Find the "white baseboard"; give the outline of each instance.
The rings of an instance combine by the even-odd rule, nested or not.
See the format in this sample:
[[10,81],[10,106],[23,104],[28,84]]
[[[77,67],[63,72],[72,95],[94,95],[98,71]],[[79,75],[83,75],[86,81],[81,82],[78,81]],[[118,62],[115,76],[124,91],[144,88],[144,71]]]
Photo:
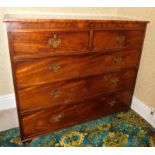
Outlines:
[[0,97],[0,110],[4,110],[12,108],[15,108],[16,106],[15,96],[14,93],[10,93],[12,94],[2,95]]
[[149,107],[137,98],[134,96],[132,101],[131,108],[132,109],[145,119],[145,120],[155,128],[155,112],[153,116],[149,113],[151,112],[151,108]]

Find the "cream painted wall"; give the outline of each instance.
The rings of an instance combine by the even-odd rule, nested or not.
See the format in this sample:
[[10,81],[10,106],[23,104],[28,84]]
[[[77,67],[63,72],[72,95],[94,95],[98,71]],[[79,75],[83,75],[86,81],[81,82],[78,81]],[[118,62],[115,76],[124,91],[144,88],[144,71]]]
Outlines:
[[138,76],[135,92],[135,96],[137,97],[145,103],[150,106],[151,106],[155,107],[155,51],[154,53],[155,45],[155,8],[0,8],[0,63],[0,95],[11,93],[13,92],[13,88],[11,72],[11,68],[10,64],[8,48],[5,24],[2,22],[4,14],[8,14],[12,13],[19,14],[51,14],[76,15],[80,15],[101,16],[126,16],[132,18],[136,18],[144,20],[148,20],[151,22],[148,26],[142,57],[140,66],[140,70]]
[[148,25],[147,29],[146,34],[143,51],[141,59],[140,67],[136,84],[135,92],[135,96],[142,101],[147,105],[155,108],[155,7],[153,8],[118,8],[117,13],[119,16],[124,15],[122,16],[132,17],[144,20],[149,20],[150,22]]

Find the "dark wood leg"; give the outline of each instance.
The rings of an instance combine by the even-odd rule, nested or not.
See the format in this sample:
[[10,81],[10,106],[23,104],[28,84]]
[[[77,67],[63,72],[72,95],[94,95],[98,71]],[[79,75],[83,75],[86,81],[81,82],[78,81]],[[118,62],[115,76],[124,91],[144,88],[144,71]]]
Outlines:
[[22,144],[25,144],[33,142],[32,141],[32,139],[23,139],[25,140],[21,140]]

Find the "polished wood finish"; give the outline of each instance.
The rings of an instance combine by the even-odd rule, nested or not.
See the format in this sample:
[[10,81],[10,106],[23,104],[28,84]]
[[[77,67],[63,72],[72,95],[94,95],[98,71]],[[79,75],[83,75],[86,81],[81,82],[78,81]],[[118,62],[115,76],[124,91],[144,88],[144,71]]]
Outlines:
[[[44,107],[48,107],[54,105],[52,104],[58,105],[67,104],[71,102],[79,102],[87,98],[91,98],[94,94],[96,95],[100,94],[113,92],[118,91],[124,89],[132,89],[134,85],[136,73],[135,70],[128,70],[130,71],[119,72],[111,74],[102,75],[85,78],[79,80],[63,81],[53,84],[42,85],[30,87],[23,88],[18,90],[19,96],[19,100],[21,104],[20,109],[21,107],[21,112],[23,111],[27,111]],[[115,82],[113,81],[118,80]]]
[[[18,85],[18,87],[21,87],[33,85],[44,84],[52,82],[56,82],[68,79],[84,77],[92,75],[94,75],[118,71],[121,69],[133,68],[138,66],[138,64],[140,56],[140,51],[136,50],[131,50],[127,51],[123,51],[104,55],[102,54],[91,54],[83,56],[78,56],[58,57],[54,57],[42,59],[38,59],[26,61],[18,62],[16,65],[16,74]],[[109,66],[107,67],[102,67],[104,66]]]
[[[59,31],[55,32],[54,31],[44,32],[45,31],[37,33],[26,33],[28,32],[22,33],[23,32],[16,33],[12,33],[13,41],[13,45],[14,51],[16,56],[32,55],[55,54],[53,55],[59,54],[72,53],[79,51],[88,51],[89,39],[89,31],[83,32],[74,32],[76,31],[70,32],[63,32]],[[60,41],[59,44],[60,45],[54,46],[51,44],[50,43],[50,39],[53,39],[53,44],[54,42],[54,37],[55,39],[55,43],[58,39]]]
[[115,20],[82,20],[34,19],[20,19],[16,18],[8,19],[3,20],[6,22],[9,42],[10,56],[11,60],[13,77],[15,90],[21,135],[21,139],[24,143],[36,136],[74,125],[85,121],[95,119],[102,116],[129,109],[131,102],[133,93],[143,45],[147,21]]
[[94,38],[93,47],[93,51],[102,51],[106,49],[111,49],[128,48],[136,48],[141,47],[143,39],[143,31],[120,31],[117,30],[113,31],[94,31]]
[[130,104],[132,96],[130,92],[124,91],[126,92],[117,93],[113,94],[109,94],[106,96],[104,96],[96,98],[76,104],[62,104],[61,106],[57,105],[57,107],[49,108],[44,110],[40,110],[24,116],[22,118],[22,124],[24,127],[24,135],[26,138],[33,135],[37,134],[41,134],[41,133],[55,130],[70,126],[82,122],[100,117],[104,115],[110,114],[117,111],[123,110],[128,108]]

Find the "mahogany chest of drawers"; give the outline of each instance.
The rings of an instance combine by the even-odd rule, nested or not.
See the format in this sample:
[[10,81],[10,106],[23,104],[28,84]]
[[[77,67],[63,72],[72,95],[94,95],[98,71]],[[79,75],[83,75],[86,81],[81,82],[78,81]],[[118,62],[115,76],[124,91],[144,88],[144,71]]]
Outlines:
[[56,130],[101,117],[105,115],[128,110],[130,107],[134,89],[143,44],[147,21],[112,20],[93,20],[49,19],[5,19],[9,43],[10,56],[11,60],[13,77],[19,120],[22,142],[30,140],[34,137],[40,135]]

